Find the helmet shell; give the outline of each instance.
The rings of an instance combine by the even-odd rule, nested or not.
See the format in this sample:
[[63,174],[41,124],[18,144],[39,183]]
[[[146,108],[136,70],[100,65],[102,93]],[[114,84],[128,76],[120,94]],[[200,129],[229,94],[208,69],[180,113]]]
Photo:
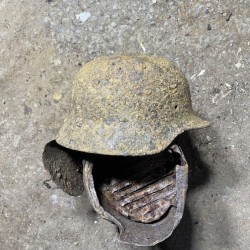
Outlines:
[[112,155],[144,155],[157,153],[165,149],[172,141],[176,136],[186,130],[205,127],[210,124],[196,116],[193,112],[189,87],[186,79],[180,70],[168,60],[153,56],[122,55],[122,56],[99,57],[89,62],[82,67],[74,80],[72,90],[72,99],[69,113],[55,140],[63,146],[75,150],[92,153]]

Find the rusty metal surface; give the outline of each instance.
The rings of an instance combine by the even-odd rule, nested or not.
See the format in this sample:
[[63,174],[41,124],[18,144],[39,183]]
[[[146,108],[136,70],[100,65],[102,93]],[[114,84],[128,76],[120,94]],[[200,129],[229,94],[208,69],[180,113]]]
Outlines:
[[102,191],[104,196],[111,206],[112,206],[123,215],[132,220],[145,223],[149,223],[158,220],[168,211],[170,207],[176,203],[176,185],[175,187],[176,180],[175,171],[173,170],[174,162],[167,161],[167,159],[160,154],[155,157],[151,157],[134,165],[127,167],[130,169],[124,168],[120,170],[124,172],[123,179],[111,178],[108,184],[102,185]]
[[184,131],[189,129],[205,127],[210,124],[206,121],[202,120],[193,113],[189,87],[186,79],[179,69],[168,60],[163,58],[153,56],[139,55],[137,56],[129,55],[96,58],[86,64],[81,68],[74,81],[72,89],[72,96],[70,112],[56,138],[57,142],[65,147],[75,150],[93,153],[111,155],[142,155],[158,153],[166,148],[176,136]]
[[[140,157],[133,161],[135,165],[130,166],[122,173],[118,176],[107,178],[108,174],[100,173],[101,177],[97,176],[100,168],[87,161],[83,161],[83,176],[85,188],[89,198],[96,212],[106,219],[116,224],[119,229],[119,237],[120,241],[136,245],[145,246],[155,245],[170,236],[175,228],[179,223],[182,217],[185,201],[187,186],[188,166],[181,149],[175,145],[170,148],[170,153],[163,152],[160,154],[145,158],[145,161],[140,161]],[[134,205],[133,209],[129,208],[126,210],[120,208],[127,204]],[[153,173],[153,166],[156,167],[155,163],[160,164],[159,169],[162,169]],[[146,193],[155,190],[159,191],[149,198]],[[171,164],[167,167],[164,163],[168,163],[173,156],[175,164]],[[159,201],[164,200],[166,203],[158,207],[157,197],[158,195]],[[145,209],[140,209],[141,204],[145,205],[146,210],[150,211],[150,213],[145,213]],[[156,180],[153,185],[148,185],[152,180]],[[125,180],[118,179],[125,174]],[[144,168],[146,165],[150,167],[145,172]],[[134,174],[140,169],[140,174]],[[170,189],[164,190],[164,185]],[[165,166],[166,171],[164,173],[163,166]],[[134,199],[136,199],[136,203],[132,204]],[[149,202],[152,197],[153,203]],[[164,156],[169,157],[164,159]]]

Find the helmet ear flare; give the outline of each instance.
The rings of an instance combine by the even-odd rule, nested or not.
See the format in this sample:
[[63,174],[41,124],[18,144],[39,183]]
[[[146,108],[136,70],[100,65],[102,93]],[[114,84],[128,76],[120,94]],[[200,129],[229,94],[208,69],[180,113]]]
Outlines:
[[190,115],[192,116],[188,116],[186,120],[187,126],[186,130],[195,129],[204,128],[210,126],[210,122],[206,120],[202,119],[196,115],[194,114]]

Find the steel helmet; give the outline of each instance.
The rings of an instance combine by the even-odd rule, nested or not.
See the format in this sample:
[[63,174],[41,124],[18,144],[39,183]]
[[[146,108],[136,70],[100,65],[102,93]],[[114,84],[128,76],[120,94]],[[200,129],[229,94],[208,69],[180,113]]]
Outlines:
[[192,107],[190,92],[187,81],[182,72],[173,64],[169,60],[155,56],[137,55],[123,55],[119,56],[110,56],[97,58],[85,64],[80,70],[73,83],[72,90],[72,99],[69,113],[55,140],[63,146],[74,150],[92,153],[111,155],[145,155],[158,153],[166,148],[173,140],[178,135],[186,130],[205,127],[209,125],[209,122],[203,120],[194,114]]

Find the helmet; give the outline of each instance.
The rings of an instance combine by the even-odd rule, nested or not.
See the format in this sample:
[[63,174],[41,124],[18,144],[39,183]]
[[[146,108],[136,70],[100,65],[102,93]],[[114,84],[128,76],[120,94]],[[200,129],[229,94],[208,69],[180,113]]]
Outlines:
[[173,140],[178,135],[186,130],[205,127],[209,125],[208,121],[203,120],[195,115],[192,108],[189,86],[186,79],[180,70],[168,60],[153,56],[139,55],[122,55],[120,56],[110,56],[97,58],[89,62],[82,67],[76,77],[73,83],[70,111],[65,121],[56,138],[57,142],[64,147],[79,151],[91,153],[110,155],[145,155],[158,153],[165,149]]

